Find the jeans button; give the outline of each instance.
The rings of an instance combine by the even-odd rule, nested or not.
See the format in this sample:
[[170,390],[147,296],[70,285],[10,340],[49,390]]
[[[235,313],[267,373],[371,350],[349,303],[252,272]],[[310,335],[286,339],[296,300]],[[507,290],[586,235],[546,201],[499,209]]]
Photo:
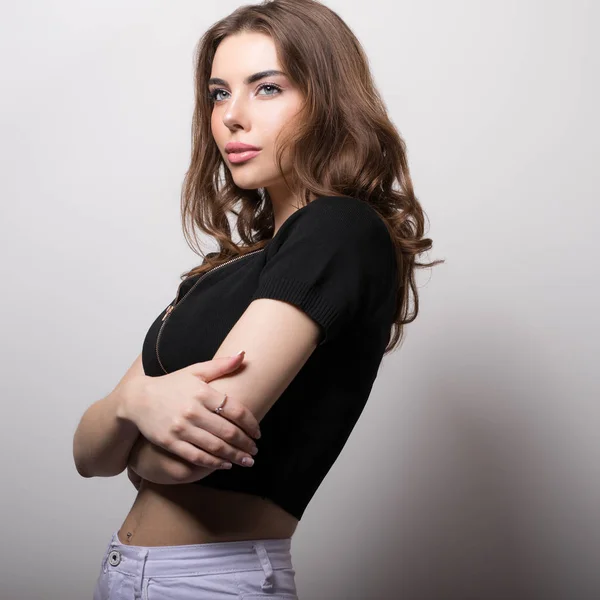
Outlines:
[[111,551],[108,558],[108,562],[113,566],[118,566],[121,561],[121,553],[118,551]]

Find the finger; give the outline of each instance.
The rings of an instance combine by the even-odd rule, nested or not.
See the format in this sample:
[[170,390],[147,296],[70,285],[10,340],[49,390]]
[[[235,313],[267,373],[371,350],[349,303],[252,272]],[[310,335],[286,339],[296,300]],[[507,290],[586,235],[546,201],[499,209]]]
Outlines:
[[233,463],[228,463],[219,458],[214,456],[207,452],[183,440],[178,440],[172,444],[169,451],[185,460],[189,463],[198,466],[216,469],[226,468],[224,465]]
[[252,454],[241,450],[235,447],[223,439],[214,435],[202,428],[190,427],[182,438],[201,450],[213,456],[245,467],[252,466],[254,462]]
[[[248,449],[247,443],[255,444],[252,438],[260,439],[260,430],[258,422],[256,418],[249,408],[240,402],[228,396],[223,403],[224,397],[221,393],[208,386],[212,392],[218,394],[210,412],[221,418],[229,421],[241,429],[238,430],[241,437],[236,438],[246,445],[240,447]],[[223,404],[222,409],[221,413],[215,413],[215,409]]]
[[[241,429],[236,439],[241,443],[239,447],[248,451],[255,442],[252,438],[259,439],[261,435],[260,427],[257,419],[251,411],[243,404],[227,395],[226,399],[224,393],[213,388],[205,382],[202,382],[197,397],[210,416],[214,414],[221,419],[225,418],[237,426]],[[207,428],[207,423],[201,420],[207,417],[204,413],[199,413],[194,423],[199,427]],[[212,419],[207,422],[217,426],[221,425],[213,419]],[[215,431],[214,428],[209,430],[218,436],[219,431]],[[219,407],[223,408],[218,414],[214,411]],[[195,416],[191,414],[190,419]]]
[[[250,436],[235,423],[203,406],[204,410],[201,408],[187,413],[186,418],[192,426],[200,430],[203,430],[232,446],[237,450],[251,454],[255,454],[258,450],[254,441]],[[186,427],[186,432],[178,436],[184,439],[190,430]],[[228,397],[226,404],[231,401]]]
[[200,377],[203,381],[207,382],[219,377],[224,373],[228,373],[238,368],[244,359],[245,354],[243,350],[241,353],[230,357],[221,357],[210,360],[210,361],[195,363],[185,368],[194,375]]

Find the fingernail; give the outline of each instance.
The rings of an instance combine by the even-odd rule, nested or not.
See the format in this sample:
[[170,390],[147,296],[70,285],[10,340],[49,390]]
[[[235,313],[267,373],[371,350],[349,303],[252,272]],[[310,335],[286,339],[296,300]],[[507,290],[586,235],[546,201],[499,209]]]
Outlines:
[[256,439],[260,439],[261,437],[261,431],[259,430],[257,430],[257,434],[256,432],[255,437]]
[[245,353],[245,350],[242,350],[238,352],[235,356],[236,358]]
[[245,456],[242,460],[242,464],[245,466],[251,466],[254,464],[254,460],[250,458],[246,457]]
[[220,467],[222,469],[231,469],[233,465],[231,464],[233,463],[226,462],[224,463],[222,463]]

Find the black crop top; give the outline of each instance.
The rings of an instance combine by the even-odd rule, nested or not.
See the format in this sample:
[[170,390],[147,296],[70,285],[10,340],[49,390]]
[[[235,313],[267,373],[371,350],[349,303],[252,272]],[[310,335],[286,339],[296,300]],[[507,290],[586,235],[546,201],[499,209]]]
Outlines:
[[211,360],[229,332],[252,301],[259,298],[273,298],[290,303],[301,309],[320,325],[321,335],[318,346],[260,423],[262,437],[256,441],[259,450],[254,467],[246,468],[234,464],[231,470],[217,470],[193,484],[256,495],[269,499],[300,520],[308,504],[343,448],[367,401],[390,336],[396,301],[396,260],[394,246],[384,223],[372,207],[359,199],[348,197],[321,196],[291,214],[264,248],[233,259],[205,273],[184,280],[180,286],[173,311],[164,310],[152,324],[144,340],[142,353],[144,372],[150,376],[160,376],[198,362]]

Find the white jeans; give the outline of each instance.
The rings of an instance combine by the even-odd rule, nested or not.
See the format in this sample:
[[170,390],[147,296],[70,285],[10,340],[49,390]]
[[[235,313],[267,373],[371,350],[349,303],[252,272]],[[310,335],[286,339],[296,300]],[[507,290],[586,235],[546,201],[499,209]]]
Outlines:
[[291,559],[291,538],[254,540],[173,546],[135,546],[122,544],[115,531],[102,559],[101,571],[96,583],[93,600],[280,600],[298,600],[295,583],[295,573]]

